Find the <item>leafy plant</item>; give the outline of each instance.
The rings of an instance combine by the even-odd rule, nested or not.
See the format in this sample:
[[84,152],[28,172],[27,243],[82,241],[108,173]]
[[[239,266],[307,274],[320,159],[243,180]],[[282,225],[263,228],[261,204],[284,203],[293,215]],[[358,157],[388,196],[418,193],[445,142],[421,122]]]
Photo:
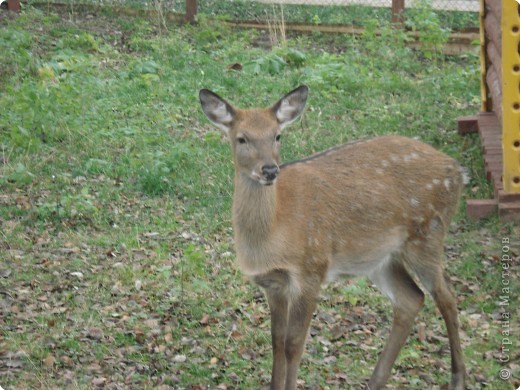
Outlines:
[[442,48],[446,43],[449,37],[451,30],[443,26],[438,15],[433,9],[431,1],[427,0],[417,0],[407,16],[405,23],[408,28],[417,33],[420,45],[420,49],[426,58],[436,60],[442,52]]
[[251,61],[244,64],[244,71],[257,75],[262,73],[266,73],[270,75],[276,75],[282,72],[287,66],[287,62],[283,58],[278,55],[273,53],[269,53],[269,54],[260,58]]
[[288,67],[293,67],[297,68],[303,66],[307,60],[307,56],[299,50],[292,48],[286,48],[282,47],[276,49],[262,57],[249,61],[244,64],[244,71],[256,75],[263,73],[265,73],[273,76],[281,73]]
[[69,225],[74,225],[80,223],[95,223],[98,216],[99,208],[96,204],[95,198],[90,192],[89,187],[84,187],[78,192],[72,190],[66,191],[61,195],[56,197],[55,199],[51,198],[37,203],[34,211],[36,218],[46,222],[53,221],[59,223],[65,222]]
[[28,171],[27,167],[21,163],[17,163],[15,168],[13,172],[8,176],[7,181],[14,183],[20,186],[28,185],[28,184],[32,183],[34,176],[30,171]]

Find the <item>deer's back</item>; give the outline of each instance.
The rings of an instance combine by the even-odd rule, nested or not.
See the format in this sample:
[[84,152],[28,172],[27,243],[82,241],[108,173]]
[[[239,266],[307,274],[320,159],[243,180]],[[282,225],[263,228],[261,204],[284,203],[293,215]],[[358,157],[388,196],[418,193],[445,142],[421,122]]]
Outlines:
[[351,230],[353,235],[378,234],[379,230],[392,229],[398,227],[408,230],[417,229],[417,224],[427,224],[433,217],[437,217],[447,224],[455,211],[462,185],[462,178],[459,165],[454,159],[417,140],[398,136],[385,136],[342,145],[310,157],[284,165],[282,167],[278,183],[280,196],[292,198],[284,201],[286,208],[285,212],[292,214],[292,219],[304,214],[315,227],[321,225],[322,230],[347,232]]

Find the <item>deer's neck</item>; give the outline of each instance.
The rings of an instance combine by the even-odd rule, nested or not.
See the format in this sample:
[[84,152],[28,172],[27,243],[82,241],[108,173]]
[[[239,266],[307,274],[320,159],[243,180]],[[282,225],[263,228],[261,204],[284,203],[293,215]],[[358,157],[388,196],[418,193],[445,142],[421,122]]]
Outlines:
[[274,223],[276,204],[276,183],[270,186],[264,186],[249,179],[238,176],[235,179],[235,189],[233,201],[233,222],[237,239],[246,241],[251,244],[260,244],[267,240]]

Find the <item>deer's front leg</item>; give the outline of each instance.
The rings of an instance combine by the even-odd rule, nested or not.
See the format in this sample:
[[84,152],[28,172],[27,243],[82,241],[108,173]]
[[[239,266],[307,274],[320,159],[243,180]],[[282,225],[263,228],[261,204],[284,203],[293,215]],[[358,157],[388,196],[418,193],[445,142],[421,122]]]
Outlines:
[[286,296],[278,294],[275,292],[266,291],[266,292],[271,314],[271,330],[273,354],[271,385],[271,390],[282,390],[285,386],[286,367],[285,340],[287,331],[288,307],[288,300]]
[[271,390],[283,390],[285,387],[286,367],[285,342],[287,330],[288,316],[288,308],[289,304],[287,292],[290,281],[288,273],[282,270],[274,270],[264,275],[256,276],[254,282],[264,289],[267,297],[271,315],[271,332],[272,338],[273,358],[271,382]]
[[293,298],[290,303],[288,324],[285,342],[285,354],[287,365],[287,369],[285,387],[286,390],[295,390],[297,386],[297,380],[298,370],[305,345],[311,320],[317,305],[317,291],[310,291]]
[[319,278],[315,277],[297,279],[284,270],[274,270],[266,274],[257,276],[253,279],[258,285],[265,289],[271,313],[271,329],[273,348],[273,364],[271,390],[295,390],[297,378],[298,369],[305,344],[311,319],[317,305],[317,298],[320,286]]

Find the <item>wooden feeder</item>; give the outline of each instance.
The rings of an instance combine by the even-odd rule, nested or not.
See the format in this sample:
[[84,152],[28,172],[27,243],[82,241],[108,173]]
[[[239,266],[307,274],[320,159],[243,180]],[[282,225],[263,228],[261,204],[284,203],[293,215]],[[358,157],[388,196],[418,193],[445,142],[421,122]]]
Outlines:
[[464,134],[478,131],[481,139],[486,173],[494,188],[494,199],[470,200],[467,203],[468,216],[475,218],[482,218],[497,212],[502,220],[520,220],[520,4],[515,0],[481,0],[480,17],[481,99],[481,112],[475,116],[459,118],[459,133]]

